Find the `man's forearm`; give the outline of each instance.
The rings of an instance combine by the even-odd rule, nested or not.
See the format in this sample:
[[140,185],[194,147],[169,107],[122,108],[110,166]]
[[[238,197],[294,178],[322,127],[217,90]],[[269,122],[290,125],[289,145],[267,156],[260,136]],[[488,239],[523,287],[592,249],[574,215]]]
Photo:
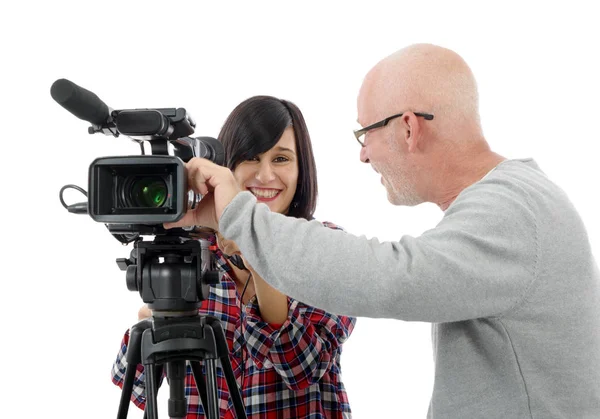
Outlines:
[[[504,312],[515,306],[535,277],[536,246],[535,241],[535,220],[527,209],[516,199],[506,200],[506,191],[495,185],[479,185],[457,200],[437,227],[418,237],[404,236],[397,242],[381,242],[322,227],[320,223],[293,218],[270,212],[264,204],[256,204],[256,199],[248,192],[240,193],[224,211],[219,231],[236,242],[245,258],[263,278],[283,293],[306,304],[337,314],[370,317],[381,317],[412,321],[445,322],[476,318]],[[490,212],[490,208],[504,208]],[[521,237],[516,243],[514,237]]]

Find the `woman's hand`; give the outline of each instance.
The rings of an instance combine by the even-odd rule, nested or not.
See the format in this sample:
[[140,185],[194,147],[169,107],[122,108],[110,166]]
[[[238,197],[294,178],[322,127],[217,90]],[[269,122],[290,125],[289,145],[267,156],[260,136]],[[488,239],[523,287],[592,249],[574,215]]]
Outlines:
[[140,321],[144,319],[148,318],[152,316],[152,312],[151,311],[145,303],[139,310],[138,313],[138,320]]
[[238,255],[242,255],[237,245],[234,241],[226,239],[218,232],[216,233],[217,243],[219,248],[224,254],[229,256]]

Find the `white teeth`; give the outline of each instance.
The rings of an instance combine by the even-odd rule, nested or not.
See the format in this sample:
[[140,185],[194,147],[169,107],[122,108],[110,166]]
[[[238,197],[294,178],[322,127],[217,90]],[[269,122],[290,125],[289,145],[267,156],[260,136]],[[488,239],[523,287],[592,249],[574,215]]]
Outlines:
[[248,189],[252,192],[251,193],[258,197],[265,198],[269,199],[274,197],[281,191],[276,190],[272,190],[254,189]]

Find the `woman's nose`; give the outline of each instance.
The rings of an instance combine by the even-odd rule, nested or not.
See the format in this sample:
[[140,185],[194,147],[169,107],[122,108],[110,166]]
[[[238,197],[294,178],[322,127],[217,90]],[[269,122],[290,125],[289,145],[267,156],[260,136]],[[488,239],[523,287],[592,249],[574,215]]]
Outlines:
[[262,183],[267,183],[274,179],[275,177],[273,169],[269,163],[260,163],[257,171],[255,177]]

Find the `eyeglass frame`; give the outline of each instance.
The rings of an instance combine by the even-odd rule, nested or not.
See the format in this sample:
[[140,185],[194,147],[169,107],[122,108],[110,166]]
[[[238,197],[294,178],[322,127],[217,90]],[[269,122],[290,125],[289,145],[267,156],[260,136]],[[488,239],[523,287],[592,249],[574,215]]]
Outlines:
[[[406,112],[396,114],[388,117],[380,121],[358,130],[354,130],[354,134],[361,147],[365,147],[365,144],[360,139],[361,136],[365,134],[369,131],[373,129],[383,127],[387,125],[392,119],[397,118],[405,114]],[[422,117],[426,120],[432,120],[434,117],[434,115],[425,113],[418,112],[414,112],[414,115]]]

